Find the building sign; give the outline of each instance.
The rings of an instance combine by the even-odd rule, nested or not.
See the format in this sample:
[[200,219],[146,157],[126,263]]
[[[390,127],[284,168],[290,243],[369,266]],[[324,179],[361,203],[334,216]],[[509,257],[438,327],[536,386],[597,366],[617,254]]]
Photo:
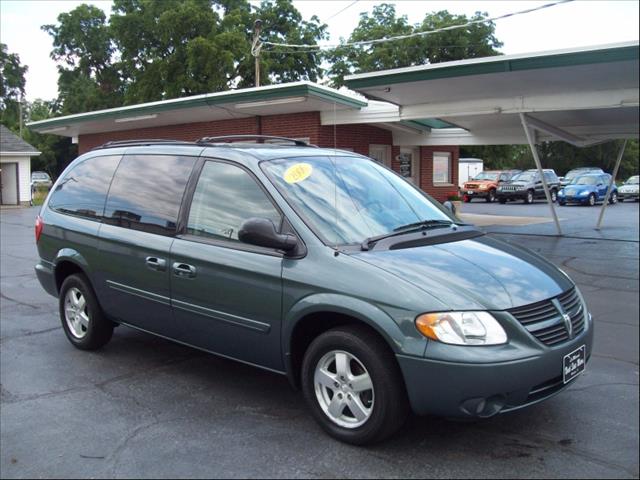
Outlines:
[[412,178],[412,153],[401,153],[397,158],[400,164],[400,175],[406,178]]

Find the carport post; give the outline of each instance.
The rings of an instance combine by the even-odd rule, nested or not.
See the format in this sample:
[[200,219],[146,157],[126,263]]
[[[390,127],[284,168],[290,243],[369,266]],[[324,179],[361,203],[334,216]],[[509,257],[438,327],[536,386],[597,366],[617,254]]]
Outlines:
[[596,227],[596,230],[600,230],[601,225],[609,200],[612,190],[612,186],[614,182],[617,175],[626,146],[627,140],[624,141],[619,151],[615,166],[608,187],[607,191],[600,213]]
[[547,201],[549,205],[556,227],[558,235],[562,235],[562,231],[559,222],[555,208],[555,206],[551,200],[551,197],[548,185],[544,176],[544,174],[532,134],[532,132],[527,122],[525,114],[519,112],[519,114],[524,131],[537,167],[538,172],[540,176]]

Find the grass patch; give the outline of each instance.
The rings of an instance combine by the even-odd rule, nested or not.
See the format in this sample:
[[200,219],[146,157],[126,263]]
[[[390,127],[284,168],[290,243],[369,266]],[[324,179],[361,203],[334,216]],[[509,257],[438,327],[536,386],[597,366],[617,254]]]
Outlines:
[[49,188],[45,187],[36,187],[32,194],[32,203],[34,206],[38,206],[42,205],[49,191]]

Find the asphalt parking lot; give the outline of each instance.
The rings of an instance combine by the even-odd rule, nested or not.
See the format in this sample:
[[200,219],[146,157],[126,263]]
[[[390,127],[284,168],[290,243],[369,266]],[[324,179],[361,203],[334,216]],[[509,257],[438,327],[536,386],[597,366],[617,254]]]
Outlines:
[[[538,251],[563,268],[579,285],[596,320],[596,343],[587,371],[566,391],[548,401],[525,410],[474,423],[462,423],[433,417],[410,418],[404,429],[387,443],[367,448],[349,447],[326,436],[307,413],[300,392],[294,392],[283,377],[209,355],[122,327],[117,329],[111,343],[100,352],[88,353],[74,349],[66,339],[59,324],[56,299],[45,294],[32,272],[37,256],[33,238],[34,208],[0,211],[0,246],[0,478],[75,477],[378,477],[637,478],[639,474],[638,317],[638,203],[617,205],[608,210],[603,232],[594,232],[597,209],[566,207],[558,209],[568,238],[551,237],[553,223],[518,226],[492,225],[485,227],[491,234]],[[465,213],[540,217],[549,214],[545,203],[530,205],[464,204]]]

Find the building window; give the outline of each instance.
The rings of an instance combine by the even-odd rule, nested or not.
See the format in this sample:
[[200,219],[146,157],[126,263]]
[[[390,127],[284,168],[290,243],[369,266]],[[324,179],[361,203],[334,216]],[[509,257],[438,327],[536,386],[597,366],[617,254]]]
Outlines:
[[434,152],[433,157],[433,181],[434,185],[441,184],[451,184],[451,153],[447,152]]
[[391,148],[386,145],[378,145],[370,144],[369,147],[369,157],[388,167],[391,167]]

